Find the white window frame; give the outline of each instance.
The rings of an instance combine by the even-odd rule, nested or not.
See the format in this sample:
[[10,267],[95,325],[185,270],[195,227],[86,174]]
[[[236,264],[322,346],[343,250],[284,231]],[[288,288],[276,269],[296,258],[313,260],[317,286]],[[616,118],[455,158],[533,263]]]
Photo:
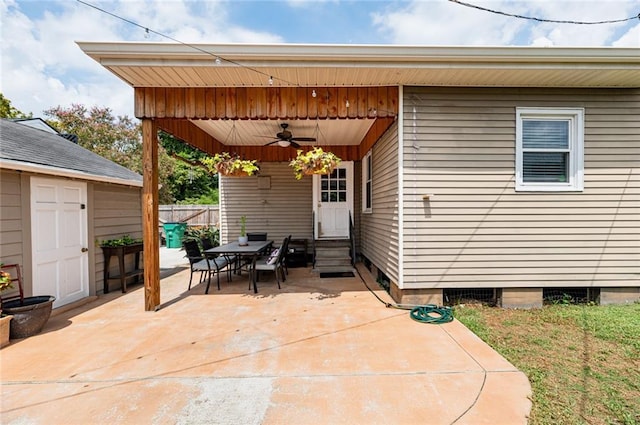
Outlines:
[[[547,191],[551,192],[570,191],[583,191],[584,187],[584,108],[551,108],[517,107],[516,112],[516,159],[515,170],[516,180],[515,191]],[[523,121],[528,119],[543,120],[560,120],[569,122],[569,151],[568,182],[523,182]],[[554,152],[548,149],[540,152]]]
[[[372,152],[373,151],[369,150],[362,160],[362,213],[372,213],[373,191],[373,171]],[[367,190],[367,183],[369,183],[370,191]],[[367,206],[367,200],[369,200],[369,206]]]

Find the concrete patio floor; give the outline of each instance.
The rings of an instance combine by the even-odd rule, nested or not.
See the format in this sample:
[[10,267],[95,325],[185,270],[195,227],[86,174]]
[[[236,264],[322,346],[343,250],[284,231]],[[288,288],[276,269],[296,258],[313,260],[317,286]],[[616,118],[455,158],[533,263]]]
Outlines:
[[[223,274],[221,292],[213,285],[208,295],[202,284],[187,292],[189,271],[185,268],[161,280],[162,307],[157,312],[144,312],[143,287],[135,284],[126,295],[115,291],[83,306],[52,316],[42,333],[13,343],[0,351],[2,389],[1,424],[9,424],[437,424],[525,424],[530,410],[530,384],[524,375],[457,321],[443,325],[421,324],[410,319],[408,311],[386,308],[371,294],[357,275],[353,278],[320,279],[308,269],[293,269],[280,291],[271,276],[264,276],[257,295],[248,290],[247,274],[227,283]],[[369,273],[362,266],[360,270],[371,288],[378,288]],[[375,291],[382,298],[391,301],[384,291]]]

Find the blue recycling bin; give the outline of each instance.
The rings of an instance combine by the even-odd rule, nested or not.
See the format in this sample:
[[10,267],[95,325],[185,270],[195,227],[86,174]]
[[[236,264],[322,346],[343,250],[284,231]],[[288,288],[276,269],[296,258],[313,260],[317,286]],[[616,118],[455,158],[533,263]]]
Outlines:
[[166,248],[181,248],[182,240],[188,223],[176,222],[163,223],[163,227],[166,237]]

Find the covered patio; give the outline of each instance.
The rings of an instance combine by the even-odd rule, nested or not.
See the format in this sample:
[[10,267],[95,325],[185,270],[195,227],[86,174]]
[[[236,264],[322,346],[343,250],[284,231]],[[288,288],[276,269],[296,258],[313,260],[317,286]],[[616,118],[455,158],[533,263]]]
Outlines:
[[266,275],[257,295],[248,290],[246,273],[205,296],[202,284],[186,292],[189,270],[178,267],[161,280],[163,304],[151,321],[140,307],[144,297],[144,287],[133,287],[128,294],[113,292],[78,308],[53,316],[41,334],[22,340],[15,340],[2,350],[2,423],[219,424],[386,424],[390,423],[475,424],[525,424],[530,407],[530,387],[526,377],[457,321],[442,325],[421,324],[411,320],[407,311],[385,308],[368,289],[367,285],[385,300],[391,301],[362,266],[354,278],[321,279],[307,268],[293,268],[281,291]]

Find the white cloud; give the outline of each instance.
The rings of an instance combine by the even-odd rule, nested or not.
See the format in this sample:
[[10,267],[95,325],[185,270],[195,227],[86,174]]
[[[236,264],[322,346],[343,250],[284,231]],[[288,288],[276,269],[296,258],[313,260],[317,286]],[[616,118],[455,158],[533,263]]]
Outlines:
[[636,25],[630,28],[624,35],[614,42],[612,44],[613,46],[618,47],[640,47],[640,24],[636,24]]
[[[417,1],[408,2],[403,8],[389,7],[386,13],[373,14],[373,25],[393,43],[401,44],[456,45],[544,45],[567,46],[598,46],[615,45],[623,36],[625,45],[640,46],[636,32],[626,32],[625,29],[637,24],[632,21],[624,23],[599,25],[584,25],[545,23],[505,16],[476,9],[445,1]],[[549,19],[581,21],[593,21],[612,20],[630,17],[638,14],[638,4],[636,0],[574,1],[568,0],[555,2],[542,0],[520,1],[489,1],[477,0],[472,2],[480,6],[502,12]],[[621,31],[627,35],[621,36]]]
[[[133,90],[82,52],[74,41],[170,41],[153,34],[146,40],[144,30],[79,3],[67,1],[43,1],[27,4],[10,0],[0,0],[0,20],[2,24],[1,54],[2,66],[0,89],[15,107],[27,113],[31,112],[36,116],[42,116],[44,110],[60,105],[67,106],[76,103],[111,107],[115,114],[133,116]],[[211,43],[234,42],[282,42],[280,36],[256,31],[226,22],[228,3],[219,2],[167,1],[129,1],[93,3],[119,16],[186,43],[206,42]],[[37,18],[29,18],[25,11],[28,6],[32,9],[36,6],[45,11]]]

